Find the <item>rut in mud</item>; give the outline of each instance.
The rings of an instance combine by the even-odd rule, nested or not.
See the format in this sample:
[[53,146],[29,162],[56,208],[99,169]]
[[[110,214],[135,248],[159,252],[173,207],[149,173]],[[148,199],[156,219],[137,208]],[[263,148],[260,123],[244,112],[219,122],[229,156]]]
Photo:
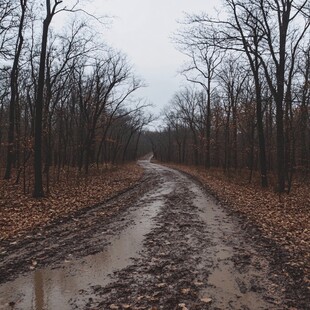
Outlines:
[[[8,246],[8,254],[0,271],[3,280],[8,280],[19,275],[15,280],[0,285],[0,309],[89,309],[284,309],[288,308],[287,304],[298,306],[293,300],[286,300],[284,284],[276,273],[271,270],[269,258],[261,253],[255,245],[251,244],[251,237],[242,228],[241,221],[234,216],[230,215],[195,182],[180,172],[145,161],[140,163],[146,170],[146,177],[139,186],[111,202],[111,206],[98,206],[76,216],[72,219],[54,226],[22,243]],[[109,209],[112,215],[104,220],[99,215]],[[38,269],[21,276],[30,267]]]

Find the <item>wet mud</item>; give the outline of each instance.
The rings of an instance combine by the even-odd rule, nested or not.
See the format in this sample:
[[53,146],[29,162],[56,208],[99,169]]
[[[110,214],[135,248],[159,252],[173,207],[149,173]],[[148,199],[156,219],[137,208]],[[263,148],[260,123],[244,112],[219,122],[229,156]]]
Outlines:
[[69,218],[62,220],[31,236],[1,244],[0,284],[0,309],[162,309],[307,309],[302,301],[292,299],[292,294],[287,294],[285,283],[285,274],[279,274],[272,264],[272,257],[257,244],[257,238],[243,228],[242,220],[236,216],[229,213],[204,191],[199,184],[180,172],[145,161],[139,162],[145,169],[145,177],[139,185],[109,202],[80,212]]

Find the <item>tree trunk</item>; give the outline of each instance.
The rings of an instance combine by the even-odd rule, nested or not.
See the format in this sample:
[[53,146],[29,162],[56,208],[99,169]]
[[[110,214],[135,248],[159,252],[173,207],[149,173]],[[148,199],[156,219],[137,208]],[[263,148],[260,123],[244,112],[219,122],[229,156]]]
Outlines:
[[9,120],[8,139],[7,160],[6,165],[6,169],[4,179],[11,179],[11,174],[12,166],[14,159],[14,147],[15,133],[14,135],[15,129],[15,113],[17,96],[18,88],[18,66],[24,40],[23,35],[24,20],[25,18],[27,0],[21,1],[20,0],[20,4],[22,11],[19,27],[18,36],[16,44],[16,48],[13,65],[11,73],[10,80],[11,95],[9,109]]
[[260,167],[261,181],[261,186],[265,188],[268,187],[267,170],[266,150],[265,143],[265,137],[263,123],[262,102],[261,93],[261,89],[259,85],[259,80],[255,82],[258,83],[256,87],[256,109],[257,121],[257,125],[259,144]]
[[46,0],[47,8],[47,15],[43,23],[43,29],[41,46],[40,61],[39,73],[38,84],[38,91],[35,106],[35,133],[34,156],[34,178],[35,176],[34,185],[34,191],[33,196],[37,198],[44,196],[43,184],[42,179],[42,129],[43,109],[44,93],[45,75],[46,57],[49,25],[52,19],[50,8],[50,0]]
[[139,130],[137,139],[135,147],[134,159],[137,160],[138,150],[138,148],[139,144],[142,131],[142,128],[139,129],[141,130]]
[[209,78],[208,82],[207,101],[207,107],[206,126],[206,151],[205,168],[208,169],[210,168],[211,162],[210,158],[211,158],[210,150],[211,140],[211,90],[210,92],[211,82]]

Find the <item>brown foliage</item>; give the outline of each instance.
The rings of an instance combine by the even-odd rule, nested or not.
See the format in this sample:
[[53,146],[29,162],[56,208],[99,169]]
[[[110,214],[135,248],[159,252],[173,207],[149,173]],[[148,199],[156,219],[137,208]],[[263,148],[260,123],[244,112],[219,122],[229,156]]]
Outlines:
[[135,164],[128,164],[123,166],[113,167],[107,167],[90,171],[88,177],[71,175],[68,179],[63,175],[59,182],[51,186],[51,192],[49,196],[40,200],[33,198],[29,195],[23,195],[21,185],[15,185],[8,181],[0,180],[0,241],[11,238],[21,236],[26,232],[39,227],[43,227],[59,217],[67,216],[80,209],[94,205],[105,201],[133,186],[140,180],[143,170]]

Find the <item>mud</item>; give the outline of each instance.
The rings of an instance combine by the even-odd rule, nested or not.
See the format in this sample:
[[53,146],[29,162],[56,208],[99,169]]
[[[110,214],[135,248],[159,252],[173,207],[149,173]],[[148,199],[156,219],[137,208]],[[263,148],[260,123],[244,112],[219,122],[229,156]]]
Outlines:
[[242,220],[224,209],[197,184],[193,180],[177,171],[145,161],[140,163],[146,170],[144,179],[139,185],[106,204],[92,207],[54,223],[45,229],[18,240],[11,240],[1,245],[0,286],[0,309],[184,309],[298,309],[307,309],[303,300],[294,300],[294,294],[287,292],[285,284],[286,274],[279,274],[279,270],[274,268],[273,258],[267,250],[262,252],[262,246],[248,230],[244,230]]
[[[157,213],[161,204],[161,200],[154,195],[140,198],[136,205],[129,210],[127,210],[126,217],[120,220],[128,222],[118,234],[114,235],[109,238],[109,243],[103,250],[96,254],[87,256],[81,259],[74,259],[70,253],[60,268],[42,268],[23,276],[0,287],[0,295],[3,299],[10,300],[12,305],[14,303],[16,309],[63,309],[61,310],[71,309],[69,300],[76,299],[76,296],[82,293],[85,287],[91,286],[96,287],[96,283],[104,284],[108,284],[110,281],[109,275],[115,271],[127,267],[130,263],[132,258],[136,257],[142,248],[142,242],[145,234],[149,233],[152,227],[154,217]],[[110,227],[108,231],[119,231],[114,227]]]

